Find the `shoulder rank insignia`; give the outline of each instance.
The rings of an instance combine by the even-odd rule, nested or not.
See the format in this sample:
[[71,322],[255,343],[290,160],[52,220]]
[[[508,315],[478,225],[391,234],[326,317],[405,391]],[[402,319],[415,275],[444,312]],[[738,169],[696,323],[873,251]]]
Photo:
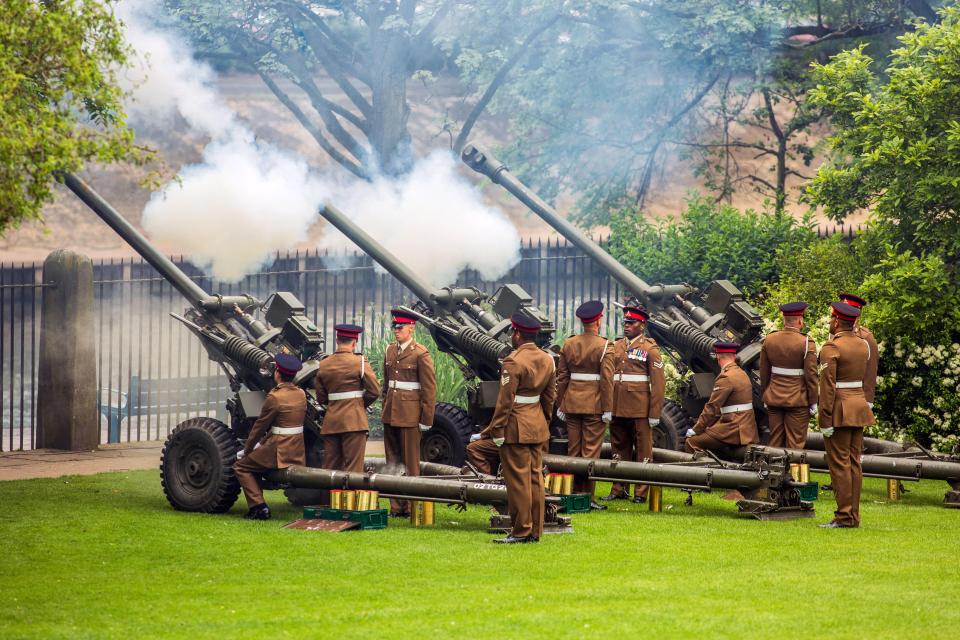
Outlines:
[[653,366],[657,368],[663,368],[663,363],[662,361],[658,361],[658,362],[653,363]]
[[510,380],[510,378],[508,374],[503,374],[501,377],[501,386],[505,386],[509,384]]
[[829,365],[828,363],[820,363],[822,364],[818,364],[818,368],[817,369],[818,375],[822,373]]

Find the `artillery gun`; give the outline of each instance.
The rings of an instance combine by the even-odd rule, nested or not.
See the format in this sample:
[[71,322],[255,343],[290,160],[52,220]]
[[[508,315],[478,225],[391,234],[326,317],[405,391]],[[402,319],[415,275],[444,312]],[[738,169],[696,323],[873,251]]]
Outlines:
[[[766,425],[766,414],[761,397],[758,368],[763,324],[761,317],[745,299],[743,293],[727,280],[714,280],[702,293],[689,284],[650,285],[631,272],[596,243],[563,218],[550,206],[516,178],[503,163],[477,144],[467,144],[462,153],[462,160],[467,166],[500,185],[571,242],[599,263],[630,295],[629,304],[643,304],[651,314],[647,326],[648,332],[672,358],[682,373],[691,373],[680,386],[678,398],[665,401],[661,424],[676,434],[675,447],[681,449],[693,416],[699,415],[709,397],[719,368],[713,356],[712,347],[716,341],[734,341],[742,344],[736,359],[753,381],[753,402],[758,424]],[[655,441],[655,447],[668,448],[663,441]]]
[[536,320],[542,325],[535,342],[542,348],[548,348],[552,342],[555,327],[535,304],[532,297],[519,285],[509,284],[500,287],[492,296],[473,288],[448,287],[437,289],[430,286],[373,238],[335,207],[326,204],[319,213],[411,291],[417,301],[401,308],[418,318],[430,333],[440,350],[451,355],[458,364],[467,382],[467,405],[465,409],[449,403],[438,403],[433,426],[421,439],[421,460],[451,465],[462,465],[470,435],[489,422],[492,417],[500,387],[501,362],[513,349],[510,340],[510,316],[518,311]]
[[[324,410],[312,398],[312,383],[325,342],[321,331],[304,313],[305,307],[292,292],[275,292],[264,303],[249,295],[227,296],[207,293],[155,247],[84,181],[69,172],[63,175],[64,184],[127,242],[189,302],[190,306],[182,315],[170,314],[197,336],[210,358],[220,366],[227,377],[232,395],[224,400],[226,411],[230,418],[230,425],[209,417],[194,417],[181,422],[169,435],[162,450],[161,479],[164,492],[173,508],[184,511],[223,512],[228,511],[238,497],[240,489],[232,469],[237,453],[255,421],[267,392],[274,387],[273,356],[281,352],[294,354],[306,363],[293,382],[307,391],[308,404],[304,427],[308,466],[320,466],[319,433]],[[256,309],[263,309],[266,324],[249,314]]]

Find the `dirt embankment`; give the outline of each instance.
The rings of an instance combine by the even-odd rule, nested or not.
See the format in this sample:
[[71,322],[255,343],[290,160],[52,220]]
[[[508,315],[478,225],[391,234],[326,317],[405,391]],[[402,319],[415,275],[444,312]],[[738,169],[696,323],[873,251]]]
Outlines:
[[[30,222],[0,238],[0,262],[41,261],[55,248],[69,248],[82,251],[95,258],[133,255],[132,250],[65,189],[58,187],[56,198],[43,209],[44,223]],[[279,147],[299,154],[318,170],[339,171],[305,131],[256,76],[231,75],[220,78],[220,89],[227,102],[254,131],[257,136]],[[467,106],[457,97],[456,80],[447,79],[426,87],[410,82],[409,97],[411,108],[410,127],[417,150],[423,152],[450,144],[449,135],[441,130],[445,113],[461,115]],[[134,225],[139,225],[142,211],[151,193],[139,186],[142,170],[126,166],[90,168],[83,176]],[[683,208],[684,202],[692,190],[702,189],[702,183],[694,176],[689,162],[672,152],[663,162],[655,177],[647,209],[654,216],[674,215]],[[206,141],[189,132],[182,122],[167,122],[137,128],[140,141],[158,150],[171,174],[184,165],[199,161]],[[549,237],[555,233],[498,187],[488,185],[486,193],[490,201],[505,211],[525,238]],[[490,116],[483,116],[475,130],[477,139],[492,145],[502,141],[506,123]],[[731,202],[736,206],[760,208],[764,197],[743,184]],[[764,172],[769,163],[751,151],[736,156],[743,170],[759,167]],[[314,247],[324,225],[318,220],[303,247]],[[336,99],[335,87],[326,81],[323,86]],[[178,254],[178,247],[160,247],[168,253]],[[795,200],[798,192],[794,179],[790,199]],[[562,211],[571,204],[572,198],[559,203]],[[800,215],[805,208],[793,204],[795,214]]]

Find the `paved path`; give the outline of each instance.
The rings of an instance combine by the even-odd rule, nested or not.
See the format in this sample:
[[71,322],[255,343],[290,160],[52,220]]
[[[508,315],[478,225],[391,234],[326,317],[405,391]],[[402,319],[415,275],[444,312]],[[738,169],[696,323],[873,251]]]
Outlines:
[[[158,469],[163,441],[152,441],[114,445],[101,445],[97,450],[76,452],[45,449],[4,453],[0,453],[0,481],[50,477],[58,477],[66,475],[91,475],[104,472],[151,469]],[[367,443],[366,455],[383,455],[383,442],[371,440]]]

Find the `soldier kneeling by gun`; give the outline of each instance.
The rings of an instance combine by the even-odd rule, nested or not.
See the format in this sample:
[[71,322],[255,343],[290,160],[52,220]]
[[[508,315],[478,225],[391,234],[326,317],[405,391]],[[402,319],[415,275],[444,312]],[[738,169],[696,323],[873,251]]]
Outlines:
[[752,385],[746,373],[736,364],[736,354],[741,345],[735,343],[717,342],[713,347],[721,369],[707,403],[692,429],[687,430],[685,447],[688,452],[703,450],[721,452],[728,448],[759,443],[757,428],[752,401]]
[[277,386],[266,395],[259,417],[252,428],[243,450],[237,453],[238,460],[234,466],[234,472],[244,492],[249,509],[246,519],[267,520],[272,516],[264,500],[259,478],[265,473],[275,469],[305,464],[305,453],[303,435],[303,424],[306,411],[306,393],[292,382],[296,374],[302,367],[302,363],[293,355],[282,353],[275,356],[275,369],[274,376]]

